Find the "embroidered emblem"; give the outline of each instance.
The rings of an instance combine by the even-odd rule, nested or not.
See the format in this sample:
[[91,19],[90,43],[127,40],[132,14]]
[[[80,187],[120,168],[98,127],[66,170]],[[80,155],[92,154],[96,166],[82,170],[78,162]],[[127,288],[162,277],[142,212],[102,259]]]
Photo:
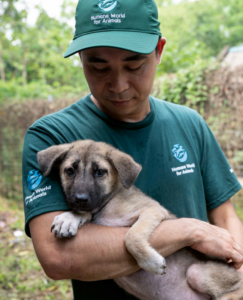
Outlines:
[[42,175],[38,170],[33,169],[33,170],[30,171],[28,175],[27,181],[29,189],[32,191],[39,186],[39,185],[41,181],[43,176]]
[[183,149],[183,147],[179,144],[175,144],[172,149],[173,155],[177,160],[181,162],[185,162],[187,160],[188,156],[188,155],[185,149]]
[[99,4],[98,5],[101,10],[105,12],[111,11],[112,10],[116,7],[117,3],[117,1],[111,0],[99,0]]

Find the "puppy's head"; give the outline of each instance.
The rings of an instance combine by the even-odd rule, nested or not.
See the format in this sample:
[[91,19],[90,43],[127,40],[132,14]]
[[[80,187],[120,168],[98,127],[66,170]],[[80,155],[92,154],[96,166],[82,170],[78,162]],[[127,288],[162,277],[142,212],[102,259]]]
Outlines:
[[132,186],[141,170],[141,165],[137,164],[130,156],[105,143],[88,140],[84,140],[68,144],[53,146],[42,151],[37,154],[38,163],[45,177],[48,175],[54,166],[58,166],[60,170],[61,181],[68,205],[72,210],[79,211],[93,211],[97,210],[111,198],[121,186],[128,189]]

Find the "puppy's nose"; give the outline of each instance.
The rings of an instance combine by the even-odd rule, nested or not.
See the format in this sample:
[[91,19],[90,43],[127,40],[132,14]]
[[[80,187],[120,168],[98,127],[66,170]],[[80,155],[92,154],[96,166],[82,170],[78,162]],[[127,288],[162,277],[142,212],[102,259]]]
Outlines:
[[84,194],[76,194],[75,198],[75,202],[77,205],[86,204],[87,204],[88,200],[89,200],[88,198],[88,194],[82,193]]

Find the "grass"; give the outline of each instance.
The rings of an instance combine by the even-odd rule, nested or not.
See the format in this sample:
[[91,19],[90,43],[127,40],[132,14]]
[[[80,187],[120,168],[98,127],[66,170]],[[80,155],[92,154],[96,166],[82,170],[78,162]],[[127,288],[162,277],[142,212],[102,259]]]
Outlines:
[[[0,300],[18,300],[33,299],[37,300],[66,299],[72,299],[72,291],[70,281],[65,280],[61,281],[54,281],[48,278],[43,271],[36,257],[32,244],[31,239],[24,235],[18,239],[14,235],[15,230],[20,230],[24,231],[24,215],[23,208],[13,202],[0,197],[0,282]],[[236,210],[242,222],[243,222],[243,189],[232,198]]]
[[18,300],[33,299],[37,300],[66,299],[72,299],[72,293],[71,284],[69,280],[57,281],[53,281],[46,276],[37,259],[32,244],[31,239],[24,235],[18,238],[13,235],[16,230],[24,231],[24,213],[22,208],[20,208],[13,203],[1,198],[0,199],[0,281],[0,300]]

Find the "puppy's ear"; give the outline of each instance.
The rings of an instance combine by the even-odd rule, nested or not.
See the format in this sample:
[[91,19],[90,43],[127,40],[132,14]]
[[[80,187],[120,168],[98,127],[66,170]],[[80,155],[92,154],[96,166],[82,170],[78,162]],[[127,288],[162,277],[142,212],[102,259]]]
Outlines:
[[142,168],[141,164],[136,163],[131,156],[120,151],[115,149],[108,152],[107,155],[108,160],[112,163],[118,172],[121,182],[124,188],[129,189],[135,181],[139,174]]
[[69,144],[64,144],[60,145],[52,146],[48,148],[37,153],[37,157],[38,163],[42,172],[44,176],[48,176],[51,170],[55,163],[59,162],[64,159],[65,156],[72,146]]

